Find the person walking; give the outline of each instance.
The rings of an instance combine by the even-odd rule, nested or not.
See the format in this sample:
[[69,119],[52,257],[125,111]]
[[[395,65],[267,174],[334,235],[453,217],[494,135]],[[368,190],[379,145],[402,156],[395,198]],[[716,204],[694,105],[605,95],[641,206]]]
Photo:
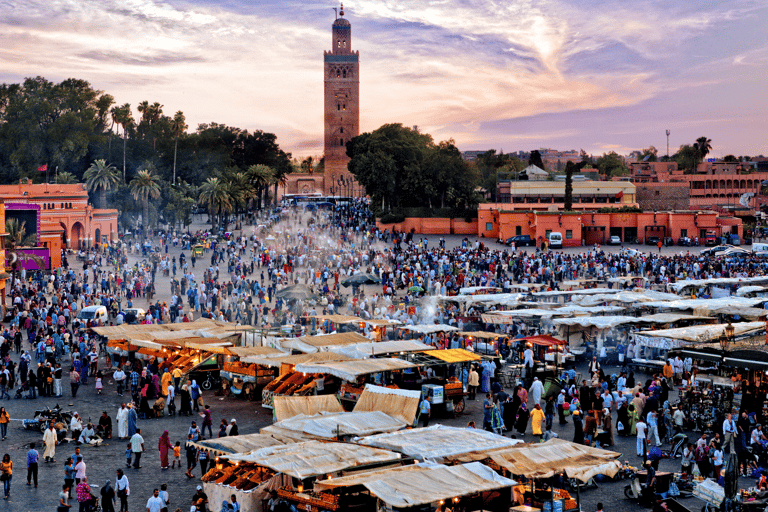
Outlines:
[[133,466],[136,470],[142,467],[140,464],[141,456],[144,450],[144,440],[141,434],[141,429],[136,429],[136,433],[131,437],[131,449],[133,453],[134,457],[134,461]]
[[209,436],[209,438],[213,438],[212,431],[212,414],[209,405],[205,404],[203,412],[201,415],[203,417],[201,433],[204,435],[207,427]]
[[419,422],[422,423],[423,421],[423,427],[427,427],[429,425],[431,413],[431,408],[430,397],[427,397],[422,400],[420,407],[420,411]]
[[185,473],[188,478],[193,478],[192,471],[197,465],[197,449],[194,443],[193,436],[192,434],[188,434],[188,439],[185,444],[185,448],[187,463],[187,472]]
[[10,419],[9,415],[5,408],[6,407],[0,407],[0,439],[1,437],[3,442],[7,437],[7,430]]
[[102,512],[114,512],[114,506],[116,503],[116,494],[114,489],[111,485],[111,481],[107,479],[105,484],[100,491]]
[[70,496],[71,488],[66,484],[64,484],[59,494],[59,504],[57,507],[57,512],[67,512],[71,509],[71,505],[69,505],[68,500],[72,497]]
[[75,399],[80,385],[80,373],[73,368],[70,374],[70,381],[72,397]]
[[76,492],[77,500],[79,504],[79,512],[90,512],[90,505],[92,497],[89,485],[86,478],[83,478],[76,488]]
[[0,463],[0,478],[3,482],[4,490],[4,499],[8,500],[10,496],[10,492],[13,470],[13,463],[10,458],[10,455],[6,453],[3,457]]
[[468,380],[468,391],[470,400],[476,400],[476,395],[477,389],[479,385],[479,375],[474,366],[473,366],[469,373]]
[[113,378],[116,384],[116,391],[119,396],[123,396],[123,392],[125,383],[127,377],[125,373],[122,368],[118,366],[117,370],[113,374]]
[[127,477],[124,473],[122,469],[117,469],[116,472],[117,478],[116,483],[117,495],[120,500],[120,512],[128,512],[128,496],[130,495],[130,491],[129,482]]
[[169,433],[166,429],[159,439],[158,444],[158,448],[160,453],[160,457],[161,469],[169,469],[169,450],[173,450],[173,446],[169,439]]
[[34,480],[34,487],[37,488],[38,486],[38,472],[39,452],[35,449],[36,445],[35,443],[30,443],[30,449],[27,453],[27,486],[32,485],[32,480]]
[[72,497],[71,492],[74,486],[75,482],[75,476],[76,472],[74,468],[74,462],[72,457],[68,457],[65,463],[65,471],[64,486],[68,488],[68,498],[71,499]]
[[55,462],[55,449],[58,442],[58,437],[53,422],[49,422],[49,427],[45,431],[43,439],[43,443],[45,447],[44,454],[44,459],[46,463]]
[[149,498],[147,502],[146,507],[147,512],[160,512],[163,507],[163,500],[159,496],[159,489],[155,488],[153,491],[153,495]]
[[118,427],[118,437],[121,441],[128,437],[128,415],[129,411],[125,403],[122,403],[121,406],[116,415],[116,420]]

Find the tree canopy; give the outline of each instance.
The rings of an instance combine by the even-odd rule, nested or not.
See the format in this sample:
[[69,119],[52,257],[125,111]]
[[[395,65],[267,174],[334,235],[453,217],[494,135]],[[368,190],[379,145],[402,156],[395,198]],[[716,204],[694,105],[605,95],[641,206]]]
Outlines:
[[350,158],[348,169],[371,197],[373,205],[387,211],[400,207],[427,206],[432,208],[445,207],[472,208],[477,205],[478,199],[475,189],[479,184],[479,172],[465,161],[452,140],[435,144],[431,136],[397,124],[385,124],[373,132],[365,133],[351,139],[346,146],[347,154]]

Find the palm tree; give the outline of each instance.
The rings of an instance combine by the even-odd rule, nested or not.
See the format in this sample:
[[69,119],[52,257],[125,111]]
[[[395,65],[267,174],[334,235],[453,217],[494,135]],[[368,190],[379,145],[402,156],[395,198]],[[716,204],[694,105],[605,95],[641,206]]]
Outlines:
[[148,224],[148,215],[149,199],[156,199],[160,197],[161,190],[159,185],[160,181],[158,177],[147,170],[139,170],[136,176],[131,180],[130,185],[131,192],[135,200],[141,201],[143,209],[142,216],[143,233],[146,237]]
[[7,236],[4,237],[3,243],[6,254],[6,258],[10,263],[12,271],[11,274],[11,289],[15,289],[15,277],[19,261],[30,260],[37,262],[42,268],[43,259],[38,256],[26,253],[19,249],[23,247],[32,247],[36,246],[37,238],[36,233],[26,233],[26,222],[14,218],[12,219],[6,219],[6,227]]
[[712,148],[711,144],[711,140],[704,136],[697,139],[694,145],[698,150],[701,156],[702,160],[709,154]]
[[124,142],[123,161],[123,180],[126,180],[126,160],[127,138],[127,129],[132,126],[133,122],[133,117],[132,117],[130,104],[127,103],[121,106],[117,106],[112,108],[111,112],[114,122],[123,127],[123,138]]
[[261,195],[262,190],[268,187],[272,180],[275,172],[268,166],[260,164],[250,166],[247,170],[247,174],[254,188],[258,202],[257,208],[261,209],[262,204],[261,200],[262,194]]
[[106,197],[106,191],[116,188],[119,183],[119,176],[118,171],[112,164],[107,164],[105,160],[100,159],[93,162],[83,175],[86,180],[86,187],[92,192],[97,189],[99,190],[100,204],[100,208],[104,209],[107,208]]
[[207,179],[200,189],[199,201],[207,206],[212,222],[212,232],[217,233],[216,224],[218,216],[222,213],[228,212],[232,210],[232,200],[229,194],[229,186],[218,177],[212,177]]
[[74,184],[78,183],[77,177],[73,174],[69,172],[62,172],[57,174],[56,179],[56,183],[61,184]]
[[175,115],[171,123],[171,129],[175,136],[174,156],[173,167],[173,179],[172,184],[176,184],[176,170],[177,154],[178,140],[180,135],[185,132],[188,127],[185,123],[185,117],[182,111],[178,111]]

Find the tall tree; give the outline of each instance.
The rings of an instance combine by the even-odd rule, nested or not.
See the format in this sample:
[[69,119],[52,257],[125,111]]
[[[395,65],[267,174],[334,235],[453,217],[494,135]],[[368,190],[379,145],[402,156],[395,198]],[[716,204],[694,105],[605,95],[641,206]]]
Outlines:
[[124,105],[118,106],[112,108],[112,115],[116,123],[123,128],[123,140],[124,144],[123,151],[123,180],[126,180],[126,158],[128,134],[128,129],[133,125],[133,117],[131,111],[130,103],[125,103]]
[[246,174],[255,191],[255,195],[257,199],[257,203],[256,207],[261,210],[262,206],[262,198],[263,192],[274,179],[274,173],[273,169],[266,165],[260,164],[258,165],[253,165],[248,167]]
[[173,172],[173,180],[172,182],[175,186],[176,180],[176,166],[177,160],[178,140],[180,135],[186,131],[188,127],[185,122],[185,117],[182,111],[177,111],[171,124],[171,128],[174,134],[174,149]]
[[534,150],[530,152],[530,157],[527,165],[534,165],[538,167],[543,170],[545,170],[545,166],[542,159],[539,150]]
[[130,187],[131,193],[136,201],[140,201],[142,205],[142,216],[143,234],[146,238],[148,232],[149,216],[149,200],[159,198],[161,191],[158,177],[147,170],[139,170],[134,178],[130,181]]
[[84,176],[88,190],[92,192],[98,190],[100,199],[100,208],[104,209],[107,208],[106,195],[107,191],[116,188],[120,181],[118,171],[113,165],[109,164],[103,159],[95,160],[86,171]]
[[229,191],[228,185],[218,177],[211,177],[201,186],[199,198],[200,202],[206,205],[212,222],[212,232],[217,233],[217,221],[219,216],[224,213],[228,213],[232,211],[232,200]]
[[601,157],[597,159],[596,164],[599,171],[606,179],[610,179],[610,177],[623,175],[627,173],[628,169],[623,158],[613,151],[609,153],[604,153]]
[[61,184],[75,184],[79,182],[78,178],[74,174],[64,171],[66,172],[61,172],[57,173],[56,178],[56,183]]
[[676,154],[671,157],[677,163],[679,168],[683,170],[685,174],[692,174],[696,171],[696,167],[701,161],[701,154],[698,148],[694,146],[685,144],[681,146]]
[[706,137],[702,136],[697,139],[693,146],[698,150],[702,160],[710,153],[712,148],[711,144],[711,140]]

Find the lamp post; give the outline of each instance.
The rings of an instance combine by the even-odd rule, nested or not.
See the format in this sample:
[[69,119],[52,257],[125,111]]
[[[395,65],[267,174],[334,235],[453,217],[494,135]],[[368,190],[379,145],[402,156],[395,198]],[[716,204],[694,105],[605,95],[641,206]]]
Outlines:
[[724,334],[720,336],[719,341],[722,350],[724,353],[727,349],[729,343],[733,341],[735,330],[734,326],[729,322],[725,327]]

